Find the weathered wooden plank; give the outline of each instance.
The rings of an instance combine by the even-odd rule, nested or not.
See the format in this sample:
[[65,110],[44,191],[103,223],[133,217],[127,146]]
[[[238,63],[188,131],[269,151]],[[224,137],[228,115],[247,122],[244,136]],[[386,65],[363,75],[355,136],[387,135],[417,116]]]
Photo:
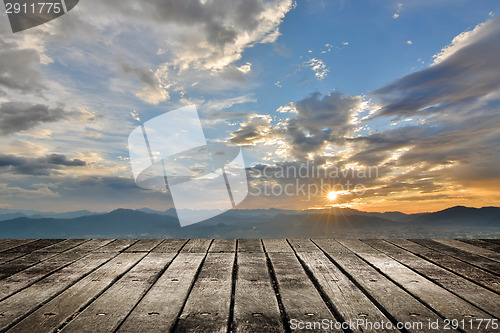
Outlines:
[[200,272],[188,297],[185,305],[176,325],[176,330],[182,332],[227,332],[229,325],[230,310],[232,291],[232,274],[234,266],[235,257],[235,253],[208,253]]
[[186,253],[206,253],[212,242],[212,240],[210,239],[190,239],[184,246],[181,251],[181,252]]
[[51,240],[43,239],[41,240],[36,240],[32,242],[27,243],[20,246],[14,247],[0,253],[0,266],[6,263],[26,255],[44,247],[49,246],[63,240]]
[[110,240],[98,239],[100,240],[90,240],[83,243],[76,247],[70,248],[69,247],[75,244],[67,243],[64,241],[56,243],[55,245],[62,244],[59,247],[48,252],[42,251],[43,252],[35,251],[10,261],[0,266],[0,279],[2,279],[22,271],[28,268],[58,255],[58,252],[53,252],[54,250],[61,251],[65,250],[65,253],[86,253],[98,247],[102,247],[112,241]]
[[30,267],[46,260],[57,255],[59,253],[33,252],[22,256],[1,265],[0,266],[0,280],[19,272]]
[[235,252],[236,250],[236,246],[237,242],[236,239],[214,239],[210,247],[209,252],[217,253],[230,252]]
[[[329,321],[334,324],[338,322],[307,275],[289,244],[278,240],[264,240],[264,249],[270,261],[281,299],[284,309],[287,322],[290,328],[294,329],[294,326],[299,322],[319,322],[323,320]],[[309,332],[318,331],[318,327],[308,326],[300,331]],[[268,243],[271,248],[274,252],[268,252]],[[343,331],[334,329],[330,331]]]
[[451,247],[474,254],[475,255],[481,256],[495,261],[500,262],[500,253],[495,252],[490,250],[479,247],[456,240],[448,239],[435,239],[434,241],[445,245]]
[[35,239],[1,239],[0,242],[0,252],[2,252],[31,242],[35,241]]
[[70,287],[43,306],[32,313],[9,330],[12,332],[22,332],[33,331],[35,327],[37,332],[50,332],[55,330],[88,304],[123,274],[127,272],[132,267],[145,256],[145,253],[121,253],[110,261]]
[[315,252],[322,253],[322,252],[313,242],[308,239],[289,239],[288,241],[295,251],[296,252]]
[[186,239],[165,239],[156,247],[152,250],[152,252],[159,253],[164,253],[179,252],[180,250],[188,240]]
[[412,239],[411,241],[418,244],[440,252],[453,257],[470,264],[479,267],[492,273],[500,276],[500,265],[496,262],[487,258],[454,248],[437,242],[429,239]]
[[[324,294],[327,296],[330,302],[335,308],[340,317],[341,321],[348,322],[362,322],[366,320],[373,323],[390,322],[390,319],[386,317],[360,289],[333,264],[314,243],[308,240],[291,243],[299,258],[311,273]],[[371,327],[367,325],[351,326],[351,332],[399,332],[395,327],[389,328],[386,327],[380,328]],[[314,246],[318,251],[313,251]],[[297,248],[296,244],[301,244]],[[307,245],[306,241],[311,244]]]
[[263,252],[262,243],[263,242],[259,239],[238,239],[238,250],[237,248],[238,253],[243,252]]
[[265,253],[260,252],[238,252],[237,257],[237,276],[235,288],[234,305],[234,314],[232,328],[234,332],[253,332],[257,333],[278,332],[284,332],[284,327],[277,300],[271,281],[271,278],[268,270]]
[[473,245],[487,249],[498,253],[499,251],[500,253],[500,245],[488,242],[484,240],[478,239],[460,239],[460,241]]
[[[458,320],[458,321],[469,318],[493,319],[495,318],[474,306],[427,279],[383,253],[358,240],[341,240],[339,242],[354,252],[359,256],[379,270],[407,291],[439,313],[445,318]],[[484,327],[478,329],[475,325],[471,328],[468,327],[465,331],[470,332],[497,332],[497,329],[488,329]]]
[[[323,239],[315,239],[314,241],[328,256],[333,261],[339,265],[352,281],[354,281],[365,293],[370,295],[372,300],[380,309],[384,309],[386,314],[391,317],[394,322],[401,323],[418,323],[438,322],[440,327],[445,326],[442,318],[421,303],[406,291],[395,284],[390,280],[365,262],[354,253],[335,241]],[[429,332],[428,326],[414,326],[407,329],[408,332]]]
[[6,253],[0,254],[0,265],[2,265],[18,258],[24,255],[26,255],[26,253],[16,253],[10,252],[12,253]]
[[1,300],[18,291],[29,286],[54,272],[89,254],[89,252],[96,247],[107,243],[101,240],[89,240],[67,251],[57,255],[10,276],[4,279],[0,285],[0,300]]
[[100,252],[115,253],[122,252],[127,249],[135,243],[138,241],[134,239],[109,239],[103,241],[107,241],[106,242],[105,246],[97,246],[91,251],[94,252]]
[[432,263],[383,240],[364,240],[364,242],[388,255],[398,261],[460,297],[466,300],[481,309],[496,317],[500,317],[500,295],[497,294],[468,280],[458,275]]
[[489,242],[495,244],[500,245],[500,239],[481,239],[487,242]]
[[447,269],[453,272],[487,288],[500,294],[500,282],[498,276],[455,258],[407,240],[399,239],[391,239],[387,241],[411,252],[442,267]]
[[207,253],[182,253],[181,251],[169,266],[138,304],[118,329],[117,332],[143,333],[158,332],[167,332],[171,331],[175,324],[178,316],[181,311],[199,269]]
[[56,272],[0,302],[0,331],[3,331],[10,327],[24,317],[83,277],[90,273],[97,267],[113,258],[117,254],[103,253],[94,253]]
[[56,243],[63,241],[63,239],[40,239],[32,242],[29,242],[20,246],[18,246],[2,252],[2,254],[9,253],[19,253],[23,254],[30,253],[34,251],[38,250]]
[[81,253],[87,253],[92,252],[97,249],[106,246],[113,240],[105,239],[90,239],[79,245],[75,247],[69,249],[63,252],[64,253],[72,253],[76,252]]
[[113,332],[129,313],[162,272],[175,256],[175,253],[150,253],[93,302],[74,319],[70,321],[68,325],[63,328],[61,332]]
[[61,253],[77,246],[83,243],[88,241],[89,240],[81,239],[67,239],[62,241],[42,248],[35,251],[34,252],[56,253]]
[[269,253],[274,252],[278,253],[281,252],[285,252],[292,253],[293,251],[288,243],[286,239],[263,239],[263,243],[265,248],[265,252]]
[[135,243],[131,246],[124,250],[124,252],[130,253],[131,252],[148,252],[152,250],[163,241],[160,239],[141,239]]

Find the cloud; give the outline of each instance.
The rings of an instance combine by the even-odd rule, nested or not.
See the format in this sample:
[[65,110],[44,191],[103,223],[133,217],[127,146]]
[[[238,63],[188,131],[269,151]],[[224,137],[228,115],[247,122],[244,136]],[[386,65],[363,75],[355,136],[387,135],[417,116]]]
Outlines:
[[243,74],[247,74],[251,71],[252,65],[250,62],[247,62],[246,64],[239,67],[238,66],[238,70],[242,72]]
[[248,118],[256,116],[257,115],[253,113],[235,112],[214,112],[209,114],[209,118],[222,119],[235,119]]
[[241,58],[241,54],[244,49],[257,43],[273,43],[279,35],[278,27],[285,15],[292,7],[292,0],[278,0],[269,2],[261,0],[223,0],[202,2],[198,1],[192,1],[188,2],[180,0],[166,2],[159,0],[138,3],[131,0],[111,0],[104,3],[99,2],[98,6],[107,7],[106,12],[112,11],[122,16],[122,20],[133,24],[154,26],[155,32],[168,28],[168,34],[164,34],[169,47],[160,47],[169,52],[173,59],[173,65],[185,70],[191,67],[209,70],[219,70]]
[[53,191],[53,184],[34,184],[29,187],[31,188],[25,188],[14,186],[9,186],[8,184],[4,184],[0,183],[0,197],[4,200],[14,199],[17,200],[30,200],[49,199],[58,198],[60,197],[59,193]]
[[306,98],[279,108],[277,111],[283,114],[292,116],[282,121],[273,123],[271,118],[265,115],[253,116],[242,123],[239,129],[232,133],[230,143],[246,146],[251,146],[263,142],[267,144],[281,142],[282,149],[286,151],[286,157],[302,160],[312,153],[320,152],[328,142],[342,142],[345,136],[352,132],[354,128],[354,116],[363,109],[363,99],[359,96],[352,96],[346,97],[336,91],[326,95],[316,92]]
[[304,63],[304,65],[310,67],[311,70],[315,73],[315,77],[319,80],[323,80],[327,75],[329,71],[329,70],[325,64],[321,59],[313,58],[310,59]]
[[68,159],[66,155],[58,154],[50,154],[43,157],[35,158],[21,157],[14,155],[10,155],[0,154],[0,170],[4,170],[16,174],[44,176],[48,176],[52,174],[58,174],[58,171],[66,167],[82,167],[87,165],[86,162],[79,159]]
[[206,110],[208,112],[219,112],[225,109],[231,108],[232,106],[240,104],[252,103],[256,103],[257,99],[251,95],[243,95],[241,96],[233,97],[225,99],[217,99],[209,100],[203,103],[201,107],[202,110]]
[[124,74],[133,75],[138,79],[142,86],[140,90],[136,92],[136,96],[146,102],[155,105],[167,100],[170,98],[168,91],[160,88],[160,83],[153,70],[148,69],[138,66],[134,66],[126,62],[121,62],[121,69]]
[[108,211],[119,208],[137,209],[147,207],[163,211],[174,206],[168,192],[141,189],[135,183],[132,177],[104,176],[100,175],[84,176],[69,176],[53,175],[45,177],[43,184],[38,176],[25,176],[14,184],[0,184],[0,201],[15,209],[25,209],[28,201],[30,209],[41,211],[71,211],[83,209],[89,209],[93,211]]
[[327,128],[339,136],[344,135],[346,131],[346,127],[350,127],[352,119],[352,115],[360,111],[362,100],[361,96],[345,96],[339,92],[333,91],[327,95],[323,95],[318,92],[312,93],[309,97],[295,102],[295,107],[297,111],[297,120],[302,128],[312,133],[323,130]]
[[500,72],[492,69],[500,68],[500,45],[498,41],[500,37],[500,19],[494,19],[476,27],[473,32],[461,37],[446,48],[436,57],[435,64],[424,70],[406,76],[374,92],[373,97],[378,98],[383,106],[376,116],[391,116],[400,117],[430,114],[452,110],[453,106],[470,105],[495,92],[500,88]]
[[278,107],[278,108],[276,111],[276,112],[281,113],[298,113],[298,112],[294,103],[292,102],[288,104],[287,105]]
[[398,3],[397,5],[396,12],[392,15],[393,19],[396,19],[400,17],[400,14],[403,8],[403,4],[402,3]]
[[93,138],[97,139],[102,137],[103,135],[102,133],[91,131],[87,132],[84,133],[84,134],[86,137]]
[[485,27],[483,26],[487,23],[481,23],[472,30],[465,31],[453,38],[452,42],[441,50],[439,53],[433,56],[434,60],[432,65],[437,65],[456,53],[465,47],[469,46],[475,42],[484,35],[485,31]]
[[34,156],[38,157],[46,155],[50,152],[45,146],[38,143],[37,140],[22,140],[19,139],[15,140],[10,140],[6,142],[2,145],[2,154],[14,154],[17,156],[34,157]]
[[148,86],[144,86],[143,88],[136,93],[136,96],[146,102],[155,105],[159,104],[161,102],[165,101],[169,99],[169,95],[168,92],[165,92],[160,90],[155,87]]
[[266,137],[271,131],[271,117],[267,115],[252,115],[251,117],[241,123],[240,128],[231,134],[230,143],[237,145],[246,146],[253,146],[257,143],[266,141]]
[[40,63],[40,58],[37,52],[33,49],[18,49],[12,46],[6,48],[5,49],[1,42],[2,47],[0,50],[0,86],[6,88],[19,91],[23,93],[34,92],[40,92],[43,88],[41,82],[42,76],[34,67],[35,65]]
[[[249,63],[236,65],[245,50],[259,43],[274,43],[280,34],[279,27],[284,17],[292,8],[292,0],[257,0],[171,1],[153,0],[148,2],[127,0],[111,0],[107,1],[89,0],[75,8],[77,14],[55,20],[10,39],[6,33],[0,41],[0,95],[16,90],[24,93],[41,91],[52,83],[53,76],[43,79],[41,74],[48,64],[54,63],[72,69],[70,73],[82,73],[102,78],[102,88],[115,87],[112,93],[131,93],[141,100],[154,105],[167,101],[176,93],[183,99],[187,90],[207,91],[235,89],[235,83],[244,83],[252,69]],[[59,88],[71,94],[71,88],[82,91],[81,82],[70,81],[70,77],[63,75],[66,85]],[[122,82],[125,75],[135,77],[140,83],[139,87]],[[47,90],[53,101],[59,98]],[[106,86],[105,79],[111,80],[110,84]],[[195,89],[190,89],[195,83],[199,83]]]
[[57,190],[60,193],[61,199],[57,201],[65,204],[66,210],[70,209],[73,210],[82,208],[81,202],[85,202],[85,207],[92,207],[92,210],[105,211],[115,208],[132,208],[136,209],[145,207],[149,207],[163,211],[174,206],[169,193],[165,191],[146,190],[137,186],[132,177],[105,176],[93,175],[91,176],[80,176],[76,178],[64,177],[59,179]]
[[154,72],[151,70],[146,69],[141,67],[135,67],[130,64],[126,62],[122,62],[124,63],[121,63],[121,70],[126,74],[131,74],[135,75],[140,82],[148,86],[154,86],[156,85],[156,81],[154,77]]
[[18,102],[8,102],[0,105],[0,135],[6,135],[30,129],[41,123],[46,123],[55,122],[65,118],[71,115],[71,113],[66,112],[61,108],[50,108],[47,106],[39,104],[33,104]]

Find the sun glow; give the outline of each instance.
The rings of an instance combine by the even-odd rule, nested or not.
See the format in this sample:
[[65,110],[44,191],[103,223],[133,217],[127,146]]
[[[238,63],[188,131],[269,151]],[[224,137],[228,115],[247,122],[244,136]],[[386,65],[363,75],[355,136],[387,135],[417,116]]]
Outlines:
[[337,192],[333,191],[329,191],[327,195],[327,199],[330,201],[332,201],[336,200],[338,196]]

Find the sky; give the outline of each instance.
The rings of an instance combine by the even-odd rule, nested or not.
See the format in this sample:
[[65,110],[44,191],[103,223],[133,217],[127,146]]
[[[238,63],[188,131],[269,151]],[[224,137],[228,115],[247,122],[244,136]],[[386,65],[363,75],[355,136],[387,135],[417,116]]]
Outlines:
[[[73,10],[51,22],[13,34],[6,13],[0,15],[0,208],[13,210],[64,211],[80,210],[109,211],[118,208],[148,208],[165,210],[174,206],[168,190],[143,189],[134,182],[128,150],[128,135],[140,125],[165,113],[189,105],[196,105],[208,143],[242,148],[251,192],[237,208],[267,208],[302,209],[335,206],[371,211],[400,211],[408,213],[433,211],[457,205],[479,207],[500,205],[500,24],[500,2],[493,0],[350,1],[232,0],[168,1],[82,0]],[[321,170],[323,177],[309,173]]]

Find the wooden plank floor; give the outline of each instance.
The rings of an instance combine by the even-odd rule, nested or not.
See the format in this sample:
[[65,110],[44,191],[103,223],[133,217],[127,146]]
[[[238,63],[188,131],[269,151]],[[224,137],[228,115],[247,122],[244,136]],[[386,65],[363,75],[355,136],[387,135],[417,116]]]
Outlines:
[[287,239],[140,239],[121,239],[13,240],[0,240],[0,332],[296,332],[500,332],[500,248],[498,240],[413,240],[397,239],[379,240]]

